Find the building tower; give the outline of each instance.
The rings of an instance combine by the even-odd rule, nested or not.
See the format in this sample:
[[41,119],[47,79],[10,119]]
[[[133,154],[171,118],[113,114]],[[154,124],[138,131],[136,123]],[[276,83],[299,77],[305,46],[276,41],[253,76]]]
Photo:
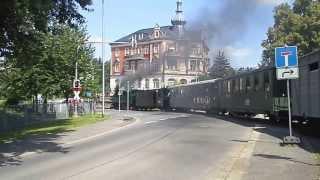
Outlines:
[[182,0],[177,0],[176,4],[177,4],[176,14],[174,18],[171,21],[172,25],[177,28],[178,28],[179,37],[181,38],[183,36],[184,32],[184,27],[186,23],[186,22],[183,15],[182,4]]

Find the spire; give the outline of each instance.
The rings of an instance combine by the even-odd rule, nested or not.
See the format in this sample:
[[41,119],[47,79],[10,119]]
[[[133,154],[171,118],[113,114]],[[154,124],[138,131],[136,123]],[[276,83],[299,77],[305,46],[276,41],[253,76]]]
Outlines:
[[183,33],[184,29],[184,24],[185,26],[186,22],[183,15],[182,4],[183,4],[182,0],[177,0],[176,4],[177,4],[176,14],[174,18],[171,21],[172,25],[178,28],[179,36],[180,37],[182,37],[184,32]]

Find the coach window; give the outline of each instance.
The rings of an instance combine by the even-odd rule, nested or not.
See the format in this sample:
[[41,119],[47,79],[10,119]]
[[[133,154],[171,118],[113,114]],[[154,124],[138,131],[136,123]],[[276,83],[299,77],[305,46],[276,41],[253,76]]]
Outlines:
[[254,87],[255,91],[258,91],[260,89],[259,84],[259,77],[257,73],[254,77]]
[[270,91],[270,80],[268,72],[265,72],[264,75],[264,87],[265,91]]
[[246,79],[246,91],[249,91],[251,88],[251,78],[248,76]]
[[228,80],[227,83],[227,93],[230,94],[231,94],[231,80]]
[[240,91],[241,93],[244,89],[244,83],[245,85],[244,80],[243,78],[240,78],[239,85]]
[[180,89],[180,93],[182,96],[184,92],[182,88]]
[[145,89],[149,89],[149,79],[145,79]]
[[309,70],[310,72],[315,71],[319,69],[319,65],[318,62],[314,62],[316,63],[309,64]]
[[236,93],[237,91],[237,82],[236,84],[237,80],[233,79],[235,80],[232,80],[232,89],[233,93]]

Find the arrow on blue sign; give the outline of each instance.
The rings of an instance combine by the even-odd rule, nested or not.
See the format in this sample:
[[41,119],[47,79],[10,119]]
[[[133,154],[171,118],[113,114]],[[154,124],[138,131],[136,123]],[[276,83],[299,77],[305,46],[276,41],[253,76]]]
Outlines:
[[297,67],[298,65],[297,47],[298,46],[290,46],[286,47],[279,47],[275,49],[275,62],[276,68],[280,68]]

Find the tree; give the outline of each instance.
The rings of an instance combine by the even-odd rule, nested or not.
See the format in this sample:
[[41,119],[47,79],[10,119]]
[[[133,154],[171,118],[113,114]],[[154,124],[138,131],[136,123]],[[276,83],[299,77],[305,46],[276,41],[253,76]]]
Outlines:
[[[89,78],[85,86],[85,91],[90,92],[94,95],[97,95],[101,93],[102,91],[102,72],[103,64],[101,58],[94,58],[91,62],[91,67],[89,75]],[[105,65],[105,88],[106,92],[108,92],[110,88],[109,81],[110,83],[110,62],[106,61],[104,65]]]
[[299,55],[302,56],[315,50],[320,48],[320,31],[319,33],[320,25],[320,1],[304,0],[295,0],[292,7],[286,3],[280,5],[275,8],[274,13],[274,25],[268,29],[267,35],[267,39],[262,42],[262,47],[264,48],[262,56],[262,60],[259,65],[260,67],[267,66],[274,66],[274,48],[277,47],[287,45],[297,45],[299,49]]
[[234,72],[234,71],[230,64],[228,57],[227,59],[223,51],[219,51],[217,56],[214,59],[213,65],[212,66],[209,70],[209,74],[213,79],[218,78],[222,78],[227,77],[235,73]]
[[0,3],[0,56],[11,56],[20,52],[23,53],[23,50],[27,50],[27,46],[33,43],[33,42],[40,33],[45,33],[53,30],[56,24],[65,24],[71,27],[77,27],[84,22],[84,18],[78,11],[79,7],[85,10],[90,10],[86,7],[92,4],[92,0],[33,0],[35,1],[27,0],[2,0]]
[[63,97],[67,98],[72,93],[71,89],[75,74],[75,68],[76,60],[78,63],[78,69],[82,84],[86,84],[91,80],[89,75],[91,66],[90,60],[91,61],[93,54],[93,48],[84,44],[87,39],[86,32],[82,30],[73,29],[67,26],[62,25],[54,27],[56,28],[55,33],[42,33],[39,37],[39,44],[37,44],[31,49],[32,61],[24,63],[22,63],[15,58],[10,58],[5,62],[6,66],[5,70],[1,75],[3,82],[6,82],[2,89],[6,91],[7,97],[23,99],[29,99],[41,93],[46,99],[55,96]]
[[235,72],[238,74],[240,74],[254,71],[256,69],[252,67],[242,67],[240,68]]

